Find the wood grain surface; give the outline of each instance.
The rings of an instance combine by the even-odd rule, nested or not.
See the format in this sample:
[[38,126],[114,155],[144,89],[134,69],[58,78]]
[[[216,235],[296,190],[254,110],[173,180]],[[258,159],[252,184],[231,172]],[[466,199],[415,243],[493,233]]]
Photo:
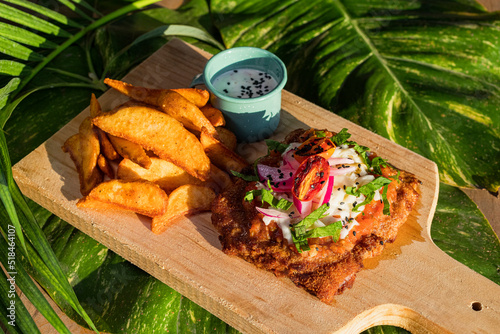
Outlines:
[[[286,279],[278,279],[273,274],[260,270],[238,258],[227,256],[221,252],[217,234],[211,225],[210,212],[181,220],[160,236],[150,232],[150,219],[127,213],[94,212],[77,209],[75,205],[80,196],[78,178],[72,161],[61,149],[62,143],[70,136],[78,131],[78,126],[89,113],[88,108],[43,144],[13,167],[14,176],[23,193],[49,210],[241,331],[249,333],[357,333],[374,325],[389,324],[405,328],[415,333],[456,333],[461,332],[494,333],[500,324],[500,287],[451,258],[434,245],[430,237],[430,226],[435,208],[439,183],[436,164],[375,134],[285,91],[282,100],[282,120],[273,138],[282,139],[290,130],[300,127],[328,128],[337,132],[346,126],[353,135],[352,139],[371,148],[399,168],[412,172],[422,181],[420,202],[407,223],[402,227],[395,243],[388,245],[381,257],[367,261],[364,270],[359,273],[353,288],[336,298],[334,305],[330,306],[322,303]],[[172,40],[124,78],[125,82],[150,87],[172,88],[188,86],[193,76],[201,71],[209,55],[179,40]],[[240,153],[251,160],[267,152],[264,142],[239,146]],[[127,99],[114,91],[107,91],[99,100],[105,111]]]

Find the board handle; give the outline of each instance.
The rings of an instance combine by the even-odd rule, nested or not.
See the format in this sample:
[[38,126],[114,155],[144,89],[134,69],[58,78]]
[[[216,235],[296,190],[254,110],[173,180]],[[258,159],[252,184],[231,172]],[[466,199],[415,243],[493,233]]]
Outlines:
[[[357,333],[377,325],[392,325],[404,328],[413,333],[500,333],[500,286],[450,257],[431,242],[426,242],[418,249],[424,253],[414,257],[410,261],[405,261],[406,267],[399,265],[398,270],[406,271],[399,273],[407,280],[403,283],[409,289],[413,287],[413,291],[408,291],[406,298],[401,295],[385,298],[386,302],[360,313],[337,333]],[[415,262],[415,258],[423,260]]]

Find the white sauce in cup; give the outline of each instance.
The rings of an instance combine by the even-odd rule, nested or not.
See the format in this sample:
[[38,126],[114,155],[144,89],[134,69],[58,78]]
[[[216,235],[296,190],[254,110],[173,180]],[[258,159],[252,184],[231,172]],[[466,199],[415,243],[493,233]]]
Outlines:
[[242,68],[240,69],[236,69],[225,72],[215,78],[212,83],[214,88],[230,97],[239,98],[253,98],[262,96],[272,91],[278,84],[276,80],[272,76],[265,72],[253,69]]

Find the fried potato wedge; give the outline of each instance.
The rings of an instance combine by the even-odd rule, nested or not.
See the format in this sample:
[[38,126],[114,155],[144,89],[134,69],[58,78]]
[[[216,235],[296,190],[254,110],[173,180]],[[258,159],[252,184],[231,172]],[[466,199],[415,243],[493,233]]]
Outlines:
[[225,125],[226,123],[222,111],[214,107],[209,103],[204,106],[200,108],[201,111],[214,127],[226,126]]
[[113,203],[103,202],[99,200],[85,197],[80,200],[77,204],[78,207],[84,209],[89,209],[99,211],[107,212],[111,211],[115,211],[119,212],[128,211],[133,212],[130,210],[126,210],[122,207],[118,205]]
[[107,135],[110,141],[114,148],[121,157],[128,159],[132,161],[146,169],[151,166],[151,160],[141,145],[135,143],[123,138],[108,134]]
[[88,194],[93,187],[101,181],[102,176],[98,170],[93,174],[91,180],[85,180],[84,175],[82,169],[82,160],[83,160],[80,143],[80,135],[81,134],[77,133],[67,139],[63,145],[62,148],[63,151],[70,154],[71,159],[75,166],[78,174],[80,187],[80,192],[84,195]]
[[217,139],[212,136],[203,128],[200,137],[200,141],[208,157],[209,157],[213,164],[230,174],[232,170],[239,172],[249,164],[241,157],[227,147],[221,142]]
[[166,212],[168,200],[168,196],[160,187],[153,183],[148,181],[125,181],[117,179],[107,181],[103,182],[98,185],[86,196],[77,202],[77,206],[81,208],[98,208],[99,204],[95,201],[113,205],[118,208],[151,217],[162,215]]
[[97,162],[99,169],[107,176],[111,179],[113,179],[115,178],[115,174],[114,170],[109,161],[104,155],[100,154],[98,157]]
[[96,128],[98,133],[100,145],[101,145],[101,153],[108,159],[112,161],[119,160],[120,156],[111,142],[108,136],[105,132],[98,128]]
[[79,133],[72,136],[64,143],[62,148],[64,152],[70,153],[70,156],[74,163],[79,176],[80,186],[80,191],[83,195],[87,195],[91,190],[94,187],[102,181],[103,176],[97,165],[97,160],[100,153],[100,146],[97,134],[92,125],[90,116],[80,124]]
[[174,164],[165,160],[155,157],[151,157],[152,164],[149,169],[145,169],[128,159],[124,159],[119,163],[116,174],[117,178],[128,181],[143,180],[147,180],[156,183],[168,194],[180,186],[188,184],[199,185],[205,185],[210,187],[219,192],[232,183],[230,176],[228,174],[212,164],[210,171],[210,177],[208,181],[202,181],[190,175],[182,169]]
[[196,106],[181,95],[174,91],[165,92],[159,108],[163,111],[178,120],[188,129],[200,132],[202,127],[206,127],[208,132],[213,135],[218,135],[214,127],[197,106]]
[[[108,159],[113,161],[119,158],[118,154],[110,142],[108,137],[103,131],[98,128],[95,128],[95,131],[97,131],[101,148],[101,153]],[[92,118],[97,116],[102,113],[102,109],[95,95],[93,92],[91,96],[90,107],[90,114]]]
[[[96,170],[98,170],[97,161],[98,157],[100,153],[100,145],[98,136],[95,130],[90,117],[87,117],[80,125],[79,129],[80,137],[80,148],[82,156],[82,171],[84,180],[89,183],[85,187],[86,189],[90,189],[94,186],[97,181],[95,178]],[[98,179],[102,180],[102,176]]]
[[195,104],[191,102],[176,91],[168,89],[153,89],[131,85],[122,81],[105,78],[104,83],[135,100],[149,104],[157,107],[183,124],[186,128],[200,132],[202,127],[206,127],[210,134],[217,137],[217,133],[214,127]]
[[128,159],[125,159],[120,162],[117,169],[117,177],[121,179],[130,181],[137,180],[147,180],[155,183],[168,193],[182,185],[189,184],[201,185],[204,182],[194,177],[181,168],[170,162],[156,157],[151,157],[151,161],[152,163],[149,169],[142,168],[142,167]]
[[172,162],[186,171],[191,175],[205,182],[210,176],[210,161],[197,137],[182,126],[183,125],[172,117],[155,109],[143,106],[130,107],[120,108],[112,112],[106,113],[93,119],[93,123],[98,127],[109,134],[126,139],[140,145],[145,149],[151,151],[159,157],[165,160]]
[[91,96],[90,106],[89,107],[90,111],[90,115],[92,118],[98,116],[102,111],[101,107],[94,93],[92,93]]
[[216,131],[218,132],[220,142],[221,142],[228,148],[233,151],[236,149],[237,145],[237,138],[235,134],[233,132],[226,128],[222,127],[216,127]]
[[202,107],[206,105],[209,99],[210,95],[210,93],[206,90],[194,88],[180,88],[178,89],[171,89],[171,90],[176,92],[181,95],[189,101],[196,105],[198,108]]
[[210,210],[211,204],[217,194],[209,187],[196,185],[183,185],[172,192],[169,197],[166,213],[153,217],[152,222],[152,232],[156,234],[160,234],[166,230],[176,219],[182,216],[192,215],[198,213]]

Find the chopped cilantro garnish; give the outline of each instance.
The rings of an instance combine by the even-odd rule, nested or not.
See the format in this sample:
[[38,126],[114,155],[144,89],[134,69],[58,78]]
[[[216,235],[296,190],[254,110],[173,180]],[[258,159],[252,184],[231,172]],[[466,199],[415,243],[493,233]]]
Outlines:
[[334,242],[337,242],[339,240],[342,227],[342,221],[338,221],[331,224],[322,227],[318,227],[309,231],[308,236],[308,238],[316,238],[323,237],[332,236]]
[[315,130],[315,136],[319,138],[323,138],[327,136],[326,135],[325,131],[317,130]]
[[354,150],[358,153],[362,159],[364,163],[364,164],[368,165],[370,164],[369,153],[370,149],[368,147],[362,146],[357,143],[353,141],[350,141],[345,144],[352,145]]
[[372,167],[374,172],[377,174],[381,175],[382,173],[381,167],[387,167],[387,160],[380,157],[376,157],[369,161],[369,167]]
[[259,181],[259,177],[256,175],[251,175],[243,174],[233,170],[231,170],[231,173],[235,176],[241,178],[246,181]]
[[389,177],[394,180],[395,180],[399,183],[400,183],[400,179],[399,179],[401,171],[400,173],[400,170],[397,170],[397,174],[395,176]]
[[275,198],[272,190],[264,189],[260,189],[256,190],[251,190],[246,193],[244,199],[247,201],[251,201],[260,196],[263,203],[268,203],[271,207],[285,211],[289,209],[293,203],[283,198],[279,199]]
[[276,151],[282,154],[287,149],[289,145],[287,144],[281,143],[281,142],[269,139],[265,140],[265,141],[268,147],[268,154],[272,151]]
[[[361,195],[365,195],[365,200],[361,203],[357,205],[353,208],[353,211],[357,211],[359,207],[369,203],[373,200],[375,192],[376,191],[392,182],[393,181],[381,176],[362,186],[357,189],[354,187],[346,187],[346,193],[358,197]],[[384,202],[384,214],[390,214],[389,201],[388,203],[386,193],[387,191],[387,186],[381,194]]]
[[[308,231],[307,229],[311,227],[316,221],[324,217],[324,214],[329,208],[327,204],[324,204],[312,212],[302,220],[291,228],[292,236],[293,241],[296,246],[298,251],[301,252],[310,250],[307,240],[308,238],[332,236],[334,241],[338,241],[340,235],[340,231],[342,227],[342,223],[338,222],[324,227],[315,228]],[[340,227],[338,226],[340,223]]]
[[346,128],[343,128],[342,130],[335,135],[331,137],[331,140],[338,146],[345,144],[347,141],[351,136],[351,135]]
[[294,231],[298,234],[304,234],[306,231],[306,229],[313,225],[316,220],[318,220],[323,217],[324,214],[328,209],[329,208],[327,204],[323,204],[323,205],[319,207],[315,210],[311,212],[311,213],[298,223],[293,226]]
[[382,194],[383,204],[384,202],[383,214],[386,215],[390,215],[390,205],[387,198],[387,193],[388,187],[386,186],[383,190]]

